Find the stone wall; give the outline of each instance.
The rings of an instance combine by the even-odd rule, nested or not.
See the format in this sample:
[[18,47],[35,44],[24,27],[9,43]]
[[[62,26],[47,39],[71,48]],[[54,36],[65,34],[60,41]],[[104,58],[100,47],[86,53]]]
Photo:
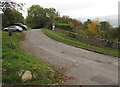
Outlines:
[[87,36],[86,36],[72,32],[60,29],[54,29],[57,31],[65,33],[69,35],[70,37],[75,38],[86,43],[88,43],[94,46],[108,47],[115,48],[116,49],[120,49],[120,42],[115,42],[104,39],[99,38],[95,38]]

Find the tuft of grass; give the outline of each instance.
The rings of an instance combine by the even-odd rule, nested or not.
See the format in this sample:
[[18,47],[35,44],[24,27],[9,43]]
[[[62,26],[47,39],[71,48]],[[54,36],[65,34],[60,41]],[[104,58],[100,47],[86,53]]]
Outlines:
[[[2,62],[2,70],[3,68],[2,77],[3,80],[1,81],[6,84],[16,84],[29,85],[33,84],[31,85],[44,84],[49,84],[60,83],[63,79],[64,78],[59,78],[59,77],[63,76],[61,73],[52,66],[47,65],[47,64],[42,61],[38,61],[38,60],[25,53],[24,51],[20,49],[19,45],[19,41],[20,41],[24,38],[24,34],[23,33],[15,32],[13,36],[8,36],[8,33],[3,31],[2,32],[2,58],[3,58],[1,62]],[[31,71],[34,76],[32,80],[28,81],[23,83],[22,80],[21,75],[20,77],[19,72],[22,70],[27,70]],[[54,72],[54,77],[50,77],[49,72],[52,71]]]
[[115,49],[106,47],[102,47],[92,46],[90,44],[83,42],[80,41],[74,38],[70,37],[66,34],[56,31],[46,29],[42,29],[42,32],[47,35],[47,36],[56,40],[64,43],[67,44],[77,47],[92,51],[104,54],[106,54],[114,56],[120,56],[120,50]]

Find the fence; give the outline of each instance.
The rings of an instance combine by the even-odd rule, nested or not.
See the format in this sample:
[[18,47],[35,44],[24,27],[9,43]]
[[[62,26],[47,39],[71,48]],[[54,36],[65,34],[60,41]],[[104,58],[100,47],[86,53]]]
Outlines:
[[116,49],[120,49],[120,42],[109,41],[109,40],[99,38],[95,38],[87,36],[86,36],[72,32],[60,29],[54,29],[57,31],[65,33],[69,36],[73,38],[77,38],[76,39],[84,42],[90,44],[94,46],[107,47],[115,48]]

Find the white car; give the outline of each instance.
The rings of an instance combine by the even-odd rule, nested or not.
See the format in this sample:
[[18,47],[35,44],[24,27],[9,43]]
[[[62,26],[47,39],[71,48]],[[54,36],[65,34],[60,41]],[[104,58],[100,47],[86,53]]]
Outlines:
[[22,30],[27,30],[29,28],[27,26],[21,23],[17,23],[19,24],[13,24],[13,25],[22,27],[24,29]]
[[5,31],[17,31],[22,32],[23,30],[24,29],[19,26],[12,25],[14,26],[10,26],[3,29]]

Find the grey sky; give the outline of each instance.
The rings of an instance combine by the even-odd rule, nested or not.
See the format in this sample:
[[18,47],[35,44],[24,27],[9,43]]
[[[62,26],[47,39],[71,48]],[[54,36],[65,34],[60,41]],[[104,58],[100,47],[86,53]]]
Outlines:
[[[47,8],[52,7],[56,9],[56,10],[60,12],[60,15],[67,15],[73,18],[85,17],[93,17],[102,16],[113,15],[117,15],[118,13],[118,1],[120,0],[14,0],[12,1],[26,3],[26,6],[27,8],[34,4],[38,4],[42,6],[43,7]],[[24,12],[24,15],[26,15],[26,12]]]

